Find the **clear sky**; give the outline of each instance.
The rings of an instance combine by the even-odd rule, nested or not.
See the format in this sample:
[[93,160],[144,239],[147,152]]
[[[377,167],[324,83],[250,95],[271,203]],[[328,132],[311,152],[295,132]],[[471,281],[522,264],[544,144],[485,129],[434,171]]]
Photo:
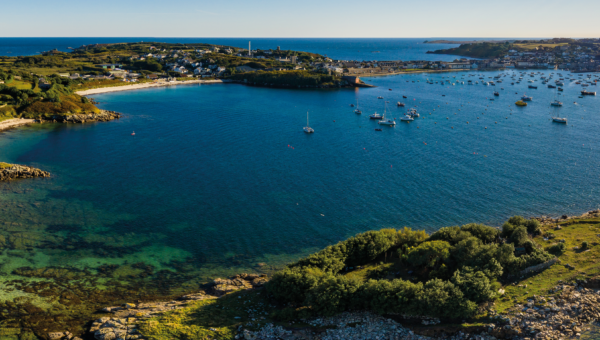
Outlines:
[[105,0],[101,1],[69,0],[30,0],[26,1],[3,1],[1,5],[0,36],[5,37],[600,37],[600,0],[582,0],[575,3],[562,0],[520,0],[492,1],[460,0],[450,1],[362,0],[329,1],[315,0],[292,1],[256,0],[179,0],[175,1],[155,0]]

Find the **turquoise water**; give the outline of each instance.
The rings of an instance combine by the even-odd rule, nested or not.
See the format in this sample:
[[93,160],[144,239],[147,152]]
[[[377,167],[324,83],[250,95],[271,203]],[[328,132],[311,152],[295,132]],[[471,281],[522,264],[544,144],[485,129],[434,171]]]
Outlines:
[[[598,97],[578,98],[579,85],[565,85],[561,115],[569,118],[568,126],[550,122],[552,91],[539,84],[539,90],[527,90],[527,82],[511,86],[508,76],[499,86],[466,85],[469,72],[394,76],[366,79],[378,88],[323,90],[294,90],[261,88],[232,84],[182,86],[95,95],[101,108],[122,112],[125,116],[118,121],[77,125],[43,124],[0,133],[0,160],[36,166],[54,173],[52,179],[0,183],[0,247],[2,251],[0,270],[5,280],[22,278],[16,268],[64,268],[84,276],[105,273],[107,264],[117,266],[93,283],[100,286],[116,280],[123,284],[143,284],[158,295],[196,289],[209,279],[242,271],[270,271],[324,246],[370,229],[406,226],[433,231],[442,226],[478,222],[499,225],[511,215],[556,215],[580,213],[598,207],[600,141],[598,137],[600,104]],[[390,101],[387,115],[398,119],[406,108],[395,107],[398,100],[417,107],[422,118],[377,132],[377,123],[368,119],[370,113],[384,110],[384,101]],[[465,85],[425,84],[425,79],[439,80],[464,76]],[[525,109],[513,105],[525,91],[535,99]],[[315,134],[303,134],[308,110]],[[357,116],[349,105],[358,101],[364,113]],[[40,271],[27,274],[39,278],[49,278]],[[13,299],[18,290],[0,298]],[[491,101],[494,89],[501,93]],[[486,78],[499,72],[484,72]]]

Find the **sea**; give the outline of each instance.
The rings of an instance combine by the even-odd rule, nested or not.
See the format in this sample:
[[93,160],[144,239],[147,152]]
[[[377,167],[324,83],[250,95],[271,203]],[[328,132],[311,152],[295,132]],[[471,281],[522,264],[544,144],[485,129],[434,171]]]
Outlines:
[[[84,325],[97,309],[134,300],[161,299],[201,289],[212,279],[247,272],[270,274],[297,259],[356,234],[372,229],[408,227],[431,232],[445,226],[479,223],[499,226],[511,216],[553,216],[579,214],[599,207],[600,176],[599,97],[579,97],[581,86],[568,79],[588,76],[557,70],[527,70],[566,78],[562,95],[540,83],[541,73],[512,85],[518,78],[518,70],[410,74],[362,79],[373,88],[339,89],[278,89],[225,84],[175,86],[93,95],[100,108],[124,113],[122,118],[111,122],[74,125],[43,123],[0,133],[0,161],[34,166],[52,172],[52,178],[0,183],[0,302],[18,301],[5,307],[10,310],[34,306],[43,312],[19,315],[33,324]],[[395,127],[381,126],[368,115],[377,112],[397,121]],[[410,107],[418,110],[420,117],[408,123],[399,120]],[[525,108],[513,104],[525,94],[534,98]],[[80,299],[58,298],[66,287]],[[551,116],[568,117],[568,124],[552,123]],[[503,81],[495,86],[481,85],[499,75]],[[549,106],[555,98],[565,103],[560,109]],[[312,135],[302,132],[307,124],[316,130]],[[538,89],[528,88],[534,78]],[[353,113],[357,105],[363,114]]]
[[[466,40],[459,38],[437,38],[433,39],[417,38],[161,38],[143,37],[121,38],[6,38],[0,38],[0,56],[29,56],[56,49],[65,52],[83,45],[116,43],[121,42],[138,42],[142,41],[151,42],[178,43],[204,43],[231,46],[247,49],[250,42],[252,49],[275,49],[279,47],[284,50],[304,51],[328,56],[333,59],[340,60],[380,61],[385,60],[431,60],[454,61],[458,56],[429,54],[425,52],[440,49],[445,49],[460,46],[456,44],[427,44],[423,42],[436,40],[461,41]],[[477,38],[470,38],[467,40],[480,40]]]

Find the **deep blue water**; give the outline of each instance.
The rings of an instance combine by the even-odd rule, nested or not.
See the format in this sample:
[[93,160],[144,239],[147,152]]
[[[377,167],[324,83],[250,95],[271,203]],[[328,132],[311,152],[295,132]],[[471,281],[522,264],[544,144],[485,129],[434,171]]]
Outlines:
[[[76,48],[82,45],[109,43],[146,41],[174,43],[207,43],[247,48],[250,40],[254,49],[274,49],[278,46],[286,50],[305,51],[329,56],[334,59],[345,60],[432,60],[453,61],[457,56],[425,54],[430,50],[444,49],[459,46],[452,44],[422,44],[427,39],[421,38],[167,38],[134,37],[130,38],[0,38],[0,55],[15,56],[33,55],[54,49],[67,52],[69,47]],[[466,40],[458,38],[449,38],[445,40]]]
[[[0,160],[33,165],[49,170],[56,176],[51,180],[21,181],[10,188],[33,188],[37,195],[17,194],[3,197],[5,203],[19,212],[23,225],[66,225],[57,231],[62,237],[71,233],[105,241],[151,239],[143,245],[135,246],[122,260],[143,259],[159,266],[168,259],[192,256],[203,259],[198,268],[206,278],[227,271],[251,270],[259,262],[277,265],[354,234],[371,229],[408,226],[429,231],[445,226],[476,222],[498,225],[512,215],[555,215],[579,213],[598,207],[600,184],[599,97],[577,98],[580,86],[567,81],[559,114],[569,118],[568,126],[550,122],[550,103],[556,94],[537,82],[540,89],[528,91],[526,82],[512,86],[508,77],[498,86],[467,85],[469,72],[394,76],[365,79],[377,88],[326,90],[293,90],[258,88],[232,84],[184,86],[95,95],[100,107],[125,113],[125,117],[115,122],[78,125],[45,124],[0,133]],[[422,118],[376,132],[377,123],[368,119],[369,113],[384,111],[384,102],[389,100],[388,115],[398,119],[405,110],[395,106],[397,100],[417,107]],[[66,254],[43,262],[77,265],[89,262]],[[427,78],[439,81],[454,76],[466,84],[453,86],[424,83]],[[520,109],[513,104],[525,92],[535,98],[528,106]],[[315,134],[302,133],[308,111]],[[364,113],[357,116],[349,105],[358,101]],[[28,211],[38,201],[52,208]],[[0,211],[0,220],[8,220],[12,217]],[[493,98],[493,90],[499,91],[501,96]],[[486,78],[499,72],[484,72]]]

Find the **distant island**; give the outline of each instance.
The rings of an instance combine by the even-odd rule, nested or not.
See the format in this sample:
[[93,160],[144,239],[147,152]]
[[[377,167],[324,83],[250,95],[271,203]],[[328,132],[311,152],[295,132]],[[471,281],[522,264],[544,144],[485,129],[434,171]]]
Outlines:
[[426,40],[422,43],[431,44],[470,44],[475,43],[490,42],[503,43],[509,41],[507,40],[466,40],[462,41],[454,40],[434,40],[430,41]]
[[571,49],[580,49],[585,48],[591,50],[591,55],[595,55],[600,53],[599,47],[600,39],[581,39],[557,38],[552,39],[530,40],[491,40],[469,41],[453,41],[447,40],[425,41],[429,43],[462,44],[457,47],[432,51],[428,51],[429,54],[445,54],[463,56],[477,58],[497,58],[506,56],[509,52],[516,53],[525,53],[540,52],[558,54],[562,57],[562,52]]

